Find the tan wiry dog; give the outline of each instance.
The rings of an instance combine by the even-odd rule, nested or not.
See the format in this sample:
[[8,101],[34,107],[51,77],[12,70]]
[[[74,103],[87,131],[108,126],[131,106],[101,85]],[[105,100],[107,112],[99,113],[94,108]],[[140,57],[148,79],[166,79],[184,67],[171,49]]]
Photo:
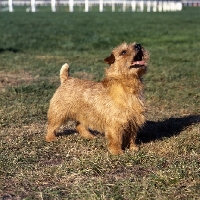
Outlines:
[[78,123],[76,129],[84,138],[91,139],[95,137],[88,129],[96,130],[105,134],[107,141],[108,149],[113,155],[122,154],[126,148],[133,150],[139,150],[135,143],[138,129],[144,124],[145,120],[144,113],[145,111],[143,95],[143,85],[140,77],[146,72],[147,64],[149,57],[148,52],[139,44],[134,43],[130,44],[124,43],[113,49],[112,54],[104,60],[104,61],[111,66],[106,70],[106,77],[100,82],[96,82],[85,80],[76,79],[68,76],[69,67],[67,63],[63,65],[60,72],[61,85],[57,90],[50,102],[50,106],[48,112],[48,132],[45,139],[49,142],[55,140],[56,140],[56,133],[59,127],[65,122],[70,119],[74,120]]

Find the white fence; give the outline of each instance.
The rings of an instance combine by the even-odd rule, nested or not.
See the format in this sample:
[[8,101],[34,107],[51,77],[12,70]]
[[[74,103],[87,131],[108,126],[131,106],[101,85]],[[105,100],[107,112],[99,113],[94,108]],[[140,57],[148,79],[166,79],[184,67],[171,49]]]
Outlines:
[[116,11],[116,6],[121,6],[123,12],[124,12],[128,9],[127,8],[131,9],[132,12],[145,12],[143,11],[152,12],[160,12],[177,11],[181,11],[182,9],[182,4],[181,2],[173,1],[155,1],[145,0],[147,1],[139,0],[86,0],[1,0],[0,3],[0,7],[3,6],[7,8],[1,9],[2,10],[9,10],[7,11],[12,12],[14,11],[13,7],[16,6],[30,6],[25,10],[27,11],[36,12],[36,7],[39,6],[47,6],[47,5],[51,6],[51,8],[52,12],[56,12],[57,5],[62,6],[68,6],[69,8],[69,12],[74,12],[74,6],[84,6],[84,12],[88,12],[92,6],[98,6],[99,8],[99,12],[103,12],[104,11],[104,7],[109,6],[111,6],[112,13]]
[[182,0],[183,7],[184,6],[200,6],[200,0]]

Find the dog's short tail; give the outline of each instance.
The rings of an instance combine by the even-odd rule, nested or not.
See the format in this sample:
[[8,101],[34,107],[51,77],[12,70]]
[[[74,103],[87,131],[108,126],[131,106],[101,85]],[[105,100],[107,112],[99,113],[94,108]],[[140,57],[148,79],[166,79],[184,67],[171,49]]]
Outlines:
[[62,67],[60,71],[60,78],[61,84],[67,80],[69,75],[69,66],[66,62]]

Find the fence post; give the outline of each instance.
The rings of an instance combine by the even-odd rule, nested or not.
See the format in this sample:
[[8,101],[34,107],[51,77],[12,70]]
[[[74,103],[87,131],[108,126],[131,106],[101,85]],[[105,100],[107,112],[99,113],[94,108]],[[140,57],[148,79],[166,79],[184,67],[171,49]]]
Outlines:
[[13,12],[13,5],[12,0],[8,0],[9,12]]
[[112,12],[115,12],[115,2],[116,1],[112,0]]
[[85,12],[88,12],[89,10],[89,1],[87,0],[85,0]]
[[140,1],[140,12],[143,12],[144,10],[144,2],[142,1]]
[[69,0],[69,12],[73,12],[74,11],[73,4],[74,4],[73,0]]
[[123,6],[122,9],[124,13],[126,10],[126,0],[124,0],[123,2]]
[[170,2],[167,2],[167,11],[170,11]]
[[166,12],[167,8],[167,3],[164,1],[162,5],[162,8],[163,12]]
[[147,12],[150,12],[151,10],[151,2],[149,0],[147,3]]
[[162,2],[158,2],[158,11],[161,12],[162,12]]
[[178,2],[177,4],[176,2],[176,10],[181,11],[182,9],[182,3]]
[[51,0],[51,8],[52,12],[56,12],[56,0]]
[[103,0],[100,0],[99,3],[99,11],[102,12],[103,12]]
[[171,11],[175,11],[175,3],[174,2],[170,2],[171,4],[170,9],[171,7]]
[[131,2],[132,10],[132,12],[135,12],[136,10],[136,1],[134,0]]
[[31,12],[35,12],[36,10],[35,4],[35,0],[31,0]]
[[157,10],[157,2],[155,0],[153,3],[153,12],[156,12]]

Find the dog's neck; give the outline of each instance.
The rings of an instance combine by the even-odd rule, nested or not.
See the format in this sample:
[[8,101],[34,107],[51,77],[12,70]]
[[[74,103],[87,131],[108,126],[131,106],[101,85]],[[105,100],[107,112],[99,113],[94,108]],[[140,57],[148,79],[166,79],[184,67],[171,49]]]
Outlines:
[[121,76],[119,77],[107,77],[104,79],[103,79],[102,83],[105,88],[116,87],[122,87],[125,93],[128,94],[133,94],[139,96],[142,94],[143,86],[142,79],[140,77],[136,76],[126,77]]

